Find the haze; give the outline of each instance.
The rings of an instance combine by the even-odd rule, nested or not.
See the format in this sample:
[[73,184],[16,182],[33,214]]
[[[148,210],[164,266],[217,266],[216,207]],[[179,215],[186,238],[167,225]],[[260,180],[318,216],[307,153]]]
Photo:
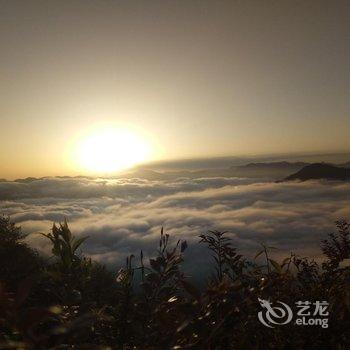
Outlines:
[[234,156],[283,153],[341,152],[350,151],[349,129],[350,87],[349,67],[350,5],[348,1],[84,1],[12,1],[0,1],[0,163],[1,177],[7,177],[80,174],[83,170],[73,158],[75,143],[80,135],[95,125],[112,125],[132,131],[150,144],[153,151],[147,161],[167,160],[193,157]]

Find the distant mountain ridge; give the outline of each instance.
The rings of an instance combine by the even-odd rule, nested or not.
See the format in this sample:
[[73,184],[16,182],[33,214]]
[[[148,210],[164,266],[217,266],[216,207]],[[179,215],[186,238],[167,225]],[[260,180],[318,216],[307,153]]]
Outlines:
[[[298,179],[299,176],[301,180],[309,178],[325,178],[326,174],[330,178],[347,178],[347,171],[350,170],[350,161],[345,163],[335,165],[323,163],[308,163],[299,161],[295,162],[280,161],[274,162],[254,162],[241,165],[237,165],[225,168],[194,170],[177,170],[163,171],[155,170],[151,168],[141,167],[119,174],[107,176],[105,178],[116,179],[128,178],[126,179],[138,178],[153,181],[171,181],[182,178],[194,179],[198,178],[233,177],[278,180],[282,179],[287,180]],[[93,179],[99,177],[87,176],[50,176],[46,177],[30,177],[14,180],[14,182],[23,183],[29,183],[35,181],[53,178],[68,179],[73,179],[82,178]],[[306,170],[300,173],[304,168],[309,169],[308,166],[312,166],[313,171],[312,175],[309,170],[305,173]],[[332,169],[327,172],[324,168],[326,165]],[[5,182],[7,179],[0,179],[0,182]],[[333,169],[344,169],[337,172]],[[320,175],[317,175],[318,170]]]
[[312,163],[314,164],[307,165],[297,172],[289,176],[284,179],[286,181],[291,181],[296,180],[305,181],[315,179],[342,180],[350,180],[350,168],[341,167],[329,164],[323,163]]
[[[245,169],[249,168],[250,169],[272,168],[282,168],[299,167],[301,168],[311,163],[299,162],[292,162],[282,161],[280,162],[266,162],[250,163],[238,167],[238,168]],[[230,167],[233,168],[235,167]]]
[[234,175],[234,176],[241,177],[260,178],[264,178],[279,179],[284,177],[301,169],[305,166],[309,164],[304,162],[293,162],[281,161],[279,162],[270,162],[266,163],[262,162],[256,163],[249,163],[245,165],[233,167],[229,168]]
[[279,179],[301,169],[301,168],[310,163],[298,162],[291,162],[281,161],[283,162],[255,163],[249,163],[244,165],[234,166],[227,168],[191,170],[166,171],[162,172],[147,168],[140,168],[133,172],[127,173],[120,176],[130,178],[134,177],[143,178],[151,180],[173,180],[179,178],[203,178],[207,177],[211,178],[216,177],[237,177],[260,178],[264,178]]

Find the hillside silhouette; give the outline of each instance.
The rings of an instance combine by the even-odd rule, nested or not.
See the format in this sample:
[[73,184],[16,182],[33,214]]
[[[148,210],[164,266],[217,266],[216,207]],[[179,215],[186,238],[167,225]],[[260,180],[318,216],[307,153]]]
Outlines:
[[336,166],[330,164],[322,163],[316,163],[305,166],[297,172],[285,178],[285,181],[289,181],[296,180],[305,181],[315,179],[341,180],[350,180],[350,169]]

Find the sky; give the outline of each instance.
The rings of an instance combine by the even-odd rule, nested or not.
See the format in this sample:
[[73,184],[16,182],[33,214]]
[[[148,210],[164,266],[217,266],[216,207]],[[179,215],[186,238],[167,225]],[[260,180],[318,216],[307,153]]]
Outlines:
[[[80,165],[79,147],[92,135],[106,135],[99,130],[111,129],[136,135],[149,150],[143,161],[149,161],[201,157],[288,153],[336,152],[350,151],[350,76],[349,72],[350,52],[350,1],[165,1],[132,1],[102,0],[62,1],[0,0],[0,178],[53,175],[76,175],[89,170]],[[96,159],[109,152],[129,154],[134,138],[127,138],[125,147],[108,142],[97,148]],[[141,149],[134,148],[132,154]]]

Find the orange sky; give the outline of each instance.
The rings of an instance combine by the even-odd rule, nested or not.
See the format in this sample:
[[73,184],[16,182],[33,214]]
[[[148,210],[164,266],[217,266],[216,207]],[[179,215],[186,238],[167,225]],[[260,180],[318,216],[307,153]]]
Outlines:
[[[246,1],[57,1],[14,1],[0,2],[0,177],[77,174],[84,170],[75,155],[81,136],[97,124],[130,131],[146,142],[152,150],[145,160],[232,155],[275,153],[350,151],[350,95],[350,77],[348,72],[350,23],[350,3],[346,1]],[[113,152],[126,152],[130,145]]]

